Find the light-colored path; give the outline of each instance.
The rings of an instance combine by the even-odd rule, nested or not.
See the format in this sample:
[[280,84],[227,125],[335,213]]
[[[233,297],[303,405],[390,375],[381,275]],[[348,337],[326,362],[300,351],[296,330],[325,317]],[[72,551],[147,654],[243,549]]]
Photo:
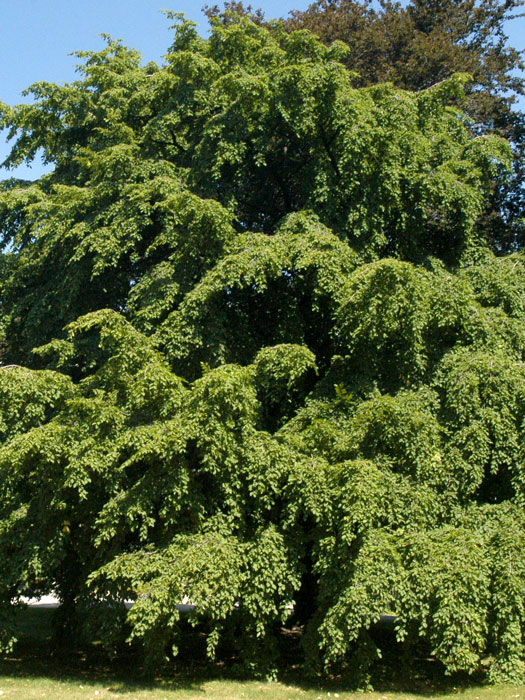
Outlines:
[[20,598],[21,602],[26,603],[30,607],[36,607],[57,608],[60,604],[57,598],[53,595],[47,595],[40,598],[30,598],[22,597]]

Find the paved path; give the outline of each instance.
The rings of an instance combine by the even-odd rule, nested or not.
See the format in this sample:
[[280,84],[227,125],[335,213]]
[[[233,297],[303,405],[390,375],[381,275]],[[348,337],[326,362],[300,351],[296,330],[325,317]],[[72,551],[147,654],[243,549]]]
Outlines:
[[[30,607],[43,608],[58,608],[60,604],[59,600],[54,595],[47,595],[40,598],[27,598],[21,597],[21,601],[25,603]],[[393,627],[398,616],[390,614],[384,614],[380,616],[379,624],[382,626]],[[195,609],[196,606],[191,604],[179,604],[175,606],[180,612],[185,613],[189,612]],[[129,609],[134,603],[130,601],[126,601],[125,605]]]
[[57,598],[53,595],[47,595],[40,598],[33,598],[21,597],[20,601],[27,604],[29,607],[50,608],[57,608],[60,604]]
[[[53,595],[47,595],[39,598],[33,598],[21,597],[20,601],[24,603],[29,607],[34,608],[42,608],[55,609],[59,607],[60,603],[57,597]],[[186,604],[182,603],[175,606],[180,612],[185,613],[190,612],[195,609],[196,606],[192,604]],[[125,604],[127,609],[131,608],[134,602],[130,601],[126,601]]]

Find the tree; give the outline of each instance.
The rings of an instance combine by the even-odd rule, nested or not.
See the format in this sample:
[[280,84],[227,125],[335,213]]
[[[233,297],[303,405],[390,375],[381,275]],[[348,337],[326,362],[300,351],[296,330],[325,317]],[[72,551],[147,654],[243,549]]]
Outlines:
[[468,87],[463,109],[473,119],[472,128],[479,133],[495,132],[512,143],[515,162],[512,176],[502,178],[495,182],[479,225],[495,252],[511,251],[524,245],[524,232],[522,214],[524,206],[524,113],[514,108],[517,95],[525,95],[522,54],[507,44],[505,21],[519,16],[522,1],[496,2],[489,0],[459,2],[416,0],[405,5],[385,1],[377,11],[370,4],[344,0],[317,0],[304,12],[294,11],[285,23],[286,29],[308,28],[329,43],[339,38],[351,47],[346,63],[350,69],[358,72],[362,86],[391,80],[396,86],[411,90],[424,89],[458,71],[468,72],[474,78]]
[[[462,0],[414,0],[405,4],[385,0],[376,7],[367,0],[316,0],[304,11],[294,10],[282,23],[287,32],[306,28],[319,36],[326,45],[341,39],[349,48],[344,62],[350,71],[357,73],[355,85],[366,86],[389,81],[398,87],[410,90],[423,90],[459,71],[467,73],[473,78],[467,87],[462,109],[472,120],[471,127],[475,133],[495,133],[507,139],[513,147],[514,165],[512,176],[502,172],[493,184],[493,190],[478,225],[495,252],[511,252],[523,246],[524,234],[522,213],[524,208],[524,114],[516,106],[516,95],[525,95],[523,55],[509,45],[505,33],[505,23],[520,16],[521,0],[506,2]],[[205,10],[212,21],[229,22],[238,13],[250,16],[253,20],[271,27],[260,10],[256,11],[240,2],[225,2],[223,11],[216,5]]]
[[1,108],[15,140],[9,163],[31,160],[40,148],[55,170],[35,183],[5,182],[0,201],[4,242],[2,291],[3,363],[0,373],[0,540],[3,649],[11,644],[10,619],[19,596],[56,590],[63,602],[61,631],[70,638],[81,625],[102,624],[108,646],[119,636],[124,618],[152,665],[181,639],[179,603],[186,599],[197,605],[188,620],[205,628],[210,656],[229,638],[250,671],[269,673],[276,664],[276,627],[289,616],[294,599],[304,627],[305,658],[311,670],[348,667],[362,681],[377,655],[369,630],[384,610],[398,613],[397,638],[407,647],[424,638],[446,670],[474,671],[491,654],[491,678],[523,677],[524,542],[523,538],[525,377],[523,361],[525,308],[523,253],[494,257],[475,227],[495,180],[509,164],[509,145],[494,135],[474,136],[456,106],[465,78],[460,75],[414,94],[388,84],[359,89],[341,62],[347,51],[340,43],[327,47],[307,31],[269,30],[242,17],[214,24],[209,40],[200,39],[193,25],[174,14],[175,36],[164,67],[141,66],[137,54],[110,40],[103,52],[82,54],[81,79],[63,87],[40,83],[31,88],[35,104]]

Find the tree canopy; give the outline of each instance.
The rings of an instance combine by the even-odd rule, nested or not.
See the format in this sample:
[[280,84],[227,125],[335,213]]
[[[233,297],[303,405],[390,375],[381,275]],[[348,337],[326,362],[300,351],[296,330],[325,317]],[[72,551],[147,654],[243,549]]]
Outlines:
[[[467,72],[472,79],[467,86],[461,108],[471,119],[470,128],[476,133],[495,133],[507,139],[512,146],[514,158],[512,175],[494,179],[491,194],[478,221],[478,230],[484,234],[489,245],[497,252],[510,252],[523,247],[525,238],[523,218],[525,203],[525,152],[524,147],[525,115],[516,105],[517,96],[525,96],[523,51],[518,51],[509,44],[506,34],[508,23],[523,16],[523,0],[412,0],[405,3],[382,0],[377,4],[367,0],[315,0],[305,11],[293,11],[281,23],[287,31],[309,29],[329,45],[339,39],[349,47],[343,62],[355,74],[355,85],[364,86],[389,81],[398,87],[410,90],[426,89],[458,72]],[[235,0],[224,3],[223,11],[216,5],[205,10],[212,20],[228,24],[239,14],[267,27],[272,26],[261,11]]]
[[153,665],[181,643],[180,602],[195,603],[188,622],[204,626],[210,656],[228,640],[251,673],[269,673],[276,664],[276,631],[294,606],[302,624],[306,665],[313,671],[346,670],[362,680],[379,653],[369,632],[382,613],[395,612],[397,639],[409,652],[422,640],[447,671],[475,672],[488,663],[490,679],[523,679],[525,615],[525,262],[521,251],[495,256],[478,222],[496,183],[511,167],[510,146],[495,134],[475,134],[458,104],[468,79],[463,73],[414,93],[383,83],[362,88],[343,62],[349,50],[341,41],[326,46],[308,31],[262,26],[239,15],[226,23],[214,22],[209,39],[199,37],[193,24],[173,13],[174,39],[162,65],[141,65],[139,54],[108,38],[104,51],[80,53],[79,80],[63,86],[40,82],[28,89],[34,103],[0,109],[14,142],[8,166],[42,155],[54,170],[33,183],[10,179],[0,185],[1,258],[0,479],[0,644],[8,650],[13,644],[13,620],[20,597],[54,591],[60,596],[63,635],[102,625],[108,647],[117,641],[124,625]]

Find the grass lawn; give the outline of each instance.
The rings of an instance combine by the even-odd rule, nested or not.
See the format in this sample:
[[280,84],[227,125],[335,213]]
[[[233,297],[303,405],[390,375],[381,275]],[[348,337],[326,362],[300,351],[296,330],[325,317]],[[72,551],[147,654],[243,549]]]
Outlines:
[[68,679],[59,680],[46,677],[12,677],[0,676],[0,689],[2,693],[2,699],[25,700],[46,698],[50,700],[75,700],[121,698],[132,700],[188,700],[192,699],[255,700],[289,700],[293,699],[314,700],[338,698],[342,700],[385,700],[418,700],[434,698],[442,700],[513,700],[523,697],[522,689],[515,686],[503,686],[495,688],[472,688],[444,694],[420,695],[408,693],[371,693],[363,694],[322,689],[306,689],[281,683],[264,683],[253,681],[246,682],[226,680],[213,680],[188,684],[167,683],[153,687],[122,682],[103,683]]
[[[220,700],[334,700],[363,700],[363,693],[350,692],[337,682],[315,685],[302,680],[300,669],[295,669],[279,682],[243,681],[221,676],[221,669],[213,666],[199,665],[150,681],[141,678],[132,659],[111,663],[95,648],[60,656],[52,656],[47,652],[52,610],[26,610],[20,626],[20,635],[23,640],[13,656],[0,660],[0,700],[28,700],[45,698],[49,700],[107,700],[111,698],[133,700]],[[525,688],[516,686],[483,687],[440,677],[435,680],[426,672],[418,673],[416,669],[411,675],[405,674],[404,680],[382,681],[376,685],[377,691],[365,694],[367,700],[525,700]]]

